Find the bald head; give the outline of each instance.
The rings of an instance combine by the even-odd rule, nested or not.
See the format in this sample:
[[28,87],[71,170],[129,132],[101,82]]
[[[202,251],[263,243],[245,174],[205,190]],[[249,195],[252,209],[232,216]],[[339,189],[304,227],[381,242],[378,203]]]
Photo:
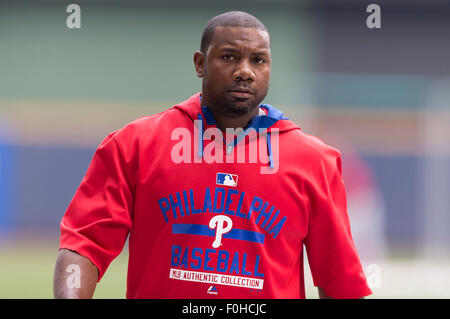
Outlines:
[[206,53],[214,34],[214,30],[218,27],[234,27],[253,28],[261,30],[269,33],[267,29],[262,22],[252,15],[245,12],[239,11],[230,11],[214,17],[208,22],[203,32],[200,49],[201,53]]

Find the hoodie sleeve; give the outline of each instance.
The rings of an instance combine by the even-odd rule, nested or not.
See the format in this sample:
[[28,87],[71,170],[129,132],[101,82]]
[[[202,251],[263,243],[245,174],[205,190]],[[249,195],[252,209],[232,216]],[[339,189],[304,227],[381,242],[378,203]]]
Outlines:
[[96,151],[85,176],[75,194],[60,224],[61,229],[60,248],[70,249],[90,259],[93,264],[97,266],[99,273],[99,282],[111,262],[122,250],[132,225],[133,194],[126,163],[118,144],[114,137],[115,132],[109,135],[100,145]]
[[325,156],[321,162],[318,175],[312,188],[311,209],[308,225],[308,233],[305,239],[305,245],[314,285],[323,288],[326,294],[334,298],[359,298],[372,293],[368,286],[358,254],[351,235],[349,218],[347,212],[346,196],[341,169],[341,157],[338,151],[328,147],[325,151]]

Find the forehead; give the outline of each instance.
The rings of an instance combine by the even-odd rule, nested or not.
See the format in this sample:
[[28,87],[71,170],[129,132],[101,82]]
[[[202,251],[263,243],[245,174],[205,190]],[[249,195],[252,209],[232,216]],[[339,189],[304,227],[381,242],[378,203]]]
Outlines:
[[210,44],[210,48],[219,49],[223,47],[233,47],[237,48],[242,47],[247,49],[262,50],[270,50],[270,42],[268,32],[254,28],[238,27],[216,27]]

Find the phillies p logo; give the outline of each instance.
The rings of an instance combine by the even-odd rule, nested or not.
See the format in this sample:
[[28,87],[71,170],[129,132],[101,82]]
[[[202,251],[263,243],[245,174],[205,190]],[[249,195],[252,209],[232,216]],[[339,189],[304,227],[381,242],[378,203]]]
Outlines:
[[218,215],[211,218],[211,219],[209,223],[209,228],[214,229],[216,229],[215,235],[215,239],[212,245],[213,248],[217,248],[221,245],[222,235],[228,233],[232,228],[232,222],[231,218],[228,217],[223,215]]

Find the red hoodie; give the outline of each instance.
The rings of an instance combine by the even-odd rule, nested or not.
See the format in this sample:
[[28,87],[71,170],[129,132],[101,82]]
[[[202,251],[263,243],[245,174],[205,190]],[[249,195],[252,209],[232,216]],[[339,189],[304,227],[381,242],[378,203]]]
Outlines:
[[62,220],[60,248],[71,249],[88,258],[98,267],[100,280],[110,263],[121,251],[129,234],[129,255],[127,298],[305,298],[303,271],[303,244],[307,251],[314,284],[323,288],[328,295],[337,298],[357,298],[370,294],[357,252],[351,236],[339,152],[316,138],[303,133],[298,126],[283,116],[282,112],[269,105],[260,105],[261,115],[254,117],[244,132],[232,141],[233,135],[219,136],[213,115],[206,106],[201,106],[200,93],[162,113],[136,120],[108,136],[97,149],[89,168]]

